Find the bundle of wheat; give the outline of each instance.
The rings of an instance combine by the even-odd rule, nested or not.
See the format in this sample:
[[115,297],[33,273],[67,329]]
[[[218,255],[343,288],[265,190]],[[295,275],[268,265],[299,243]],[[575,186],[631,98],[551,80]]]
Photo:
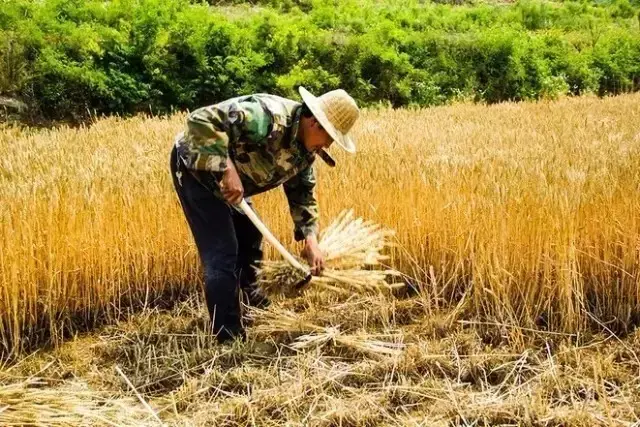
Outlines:
[[325,261],[334,268],[344,270],[352,268],[360,268],[364,265],[376,266],[382,261],[388,259],[387,255],[382,255],[382,250],[391,245],[388,239],[396,233],[392,230],[385,229],[371,221],[366,221],[361,218],[354,218],[353,210],[346,210],[339,214],[337,218],[320,234],[320,248],[325,255]]
[[[320,233],[319,247],[324,255],[326,267],[322,276],[315,276],[312,280],[312,286],[340,293],[365,293],[385,291],[404,286],[404,283],[389,283],[389,278],[397,278],[401,273],[390,269],[379,269],[381,262],[389,257],[383,254],[384,249],[391,246],[388,238],[394,235],[394,231],[383,228],[374,222],[354,217],[353,210],[345,210],[327,228]],[[258,281],[262,289],[268,294],[290,296],[296,293],[293,285],[300,282],[304,277],[304,273],[293,267],[284,260],[264,260],[258,271]]]
[[272,306],[266,309],[251,308],[248,315],[254,320],[253,334],[271,336],[278,334],[297,335],[290,347],[296,350],[312,349],[329,345],[346,348],[375,357],[394,356],[400,355],[404,347],[401,334],[392,332],[377,334],[373,334],[362,331],[342,331],[339,326],[321,326],[292,311],[283,309],[276,306]]

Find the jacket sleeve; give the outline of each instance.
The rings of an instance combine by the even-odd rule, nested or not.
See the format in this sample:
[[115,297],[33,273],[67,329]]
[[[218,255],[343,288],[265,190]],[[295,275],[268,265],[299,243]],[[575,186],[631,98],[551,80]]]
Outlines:
[[318,205],[314,195],[314,190],[316,183],[313,167],[309,166],[301,171],[292,178],[283,184],[284,191],[288,201],[291,216],[294,223],[294,237],[296,241],[301,241],[311,234],[317,234],[319,213]]
[[270,115],[266,112],[259,102],[248,100],[240,102],[230,100],[219,104],[199,108],[188,115],[182,146],[179,153],[185,163],[186,167],[193,170],[209,172],[220,177],[227,167],[226,163],[229,156],[229,149],[239,138],[244,137],[250,140],[259,141],[267,135],[271,121]]

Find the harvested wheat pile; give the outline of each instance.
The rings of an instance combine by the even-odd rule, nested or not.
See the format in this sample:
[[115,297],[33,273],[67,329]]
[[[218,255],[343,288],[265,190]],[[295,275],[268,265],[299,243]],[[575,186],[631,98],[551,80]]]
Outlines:
[[289,348],[302,351],[319,348],[329,345],[346,349],[360,353],[376,358],[388,356],[399,356],[404,348],[402,333],[395,331],[376,333],[369,332],[362,330],[357,331],[340,328],[340,325],[330,326],[321,326],[297,313],[276,306],[272,306],[265,310],[256,308],[252,308],[249,314],[255,321],[252,333],[266,337],[272,337],[278,334],[284,334],[295,337]]
[[[389,291],[405,285],[397,280],[401,273],[392,269],[384,268],[383,262],[389,258],[383,251],[392,246],[390,238],[395,234],[393,230],[386,229],[371,221],[355,217],[352,210],[345,210],[325,229],[320,234],[319,246],[325,257],[325,270],[322,276],[313,277],[310,286],[330,291],[349,294],[358,293],[363,294]],[[295,284],[304,279],[304,274],[284,260],[264,260],[258,271],[258,281],[263,291],[272,296],[277,295],[291,296],[296,294]]]
[[64,382],[60,387],[55,387],[49,381],[37,378],[24,378],[0,383],[0,425],[7,426],[20,426],[24,425],[41,426],[70,426],[83,425],[106,426],[128,426],[161,425],[146,409],[139,405],[133,399],[113,398],[90,389],[84,384],[77,382]]

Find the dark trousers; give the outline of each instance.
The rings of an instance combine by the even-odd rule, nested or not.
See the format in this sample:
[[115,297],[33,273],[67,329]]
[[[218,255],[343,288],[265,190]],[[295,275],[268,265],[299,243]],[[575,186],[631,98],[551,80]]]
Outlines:
[[[241,319],[240,296],[249,305],[262,306],[268,301],[257,290],[255,267],[262,258],[263,253],[261,247],[262,237],[259,231],[245,215],[235,210],[205,187],[188,171],[178,156],[174,146],[170,160],[173,183],[196,244],[202,264],[204,273],[205,295],[213,332],[221,340],[244,334]],[[177,172],[181,174],[178,180]]]

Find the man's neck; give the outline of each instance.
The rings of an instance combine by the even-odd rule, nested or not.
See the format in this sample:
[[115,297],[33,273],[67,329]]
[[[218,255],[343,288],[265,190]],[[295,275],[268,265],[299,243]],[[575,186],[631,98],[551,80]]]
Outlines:
[[297,132],[296,138],[299,142],[302,147],[309,153],[312,153],[312,151],[308,149],[308,148],[304,142],[304,133],[306,124],[305,120],[301,116]]

